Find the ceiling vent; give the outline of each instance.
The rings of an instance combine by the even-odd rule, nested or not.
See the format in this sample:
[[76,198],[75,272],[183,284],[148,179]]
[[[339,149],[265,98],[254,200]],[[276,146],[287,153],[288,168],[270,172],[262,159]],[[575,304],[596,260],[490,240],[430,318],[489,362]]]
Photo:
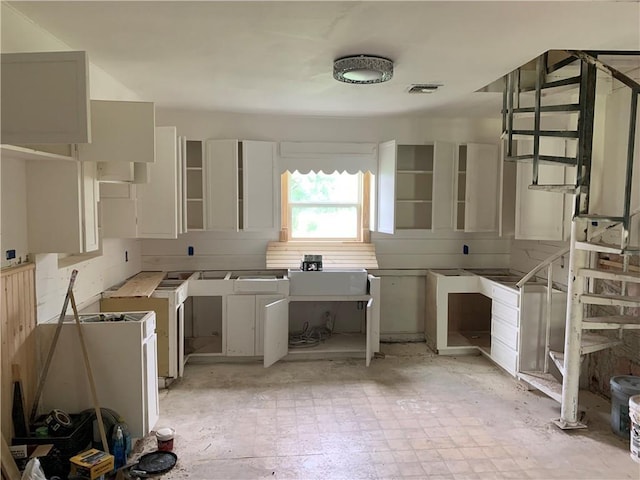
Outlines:
[[435,92],[438,88],[442,86],[442,84],[436,83],[429,83],[427,84],[414,84],[409,87],[408,93],[423,94],[427,94]]

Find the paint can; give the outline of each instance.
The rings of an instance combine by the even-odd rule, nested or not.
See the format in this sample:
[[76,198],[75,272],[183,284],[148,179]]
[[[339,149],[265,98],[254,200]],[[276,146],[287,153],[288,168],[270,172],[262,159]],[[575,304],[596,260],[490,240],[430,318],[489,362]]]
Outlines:
[[158,450],[161,451],[169,452],[173,450],[174,438],[175,430],[169,427],[165,427],[157,430],[156,435]]
[[640,395],[635,395],[629,398],[629,413],[631,425],[630,426],[630,453],[631,457],[635,462],[640,463]]
[[640,376],[623,375],[613,377],[610,380],[612,409],[611,410],[611,427],[614,433],[624,438],[629,438],[630,433],[629,404],[629,397],[640,394]]

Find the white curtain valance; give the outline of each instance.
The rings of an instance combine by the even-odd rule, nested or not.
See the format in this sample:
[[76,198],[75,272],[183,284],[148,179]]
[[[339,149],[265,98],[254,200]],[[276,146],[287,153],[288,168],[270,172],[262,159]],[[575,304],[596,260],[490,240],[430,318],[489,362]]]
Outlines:
[[301,173],[317,172],[332,173],[336,171],[341,173],[346,171],[351,174],[359,172],[366,172],[377,173],[377,143],[325,143],[303,142],[280,142],[279,149],[279,169],[280,173],[287,171],[292,172],[297,171]]

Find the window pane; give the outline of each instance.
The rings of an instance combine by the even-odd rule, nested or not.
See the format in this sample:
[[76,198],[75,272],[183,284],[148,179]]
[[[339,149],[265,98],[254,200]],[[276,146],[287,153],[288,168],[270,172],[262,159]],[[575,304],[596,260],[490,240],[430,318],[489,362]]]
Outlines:
[[292,209],[292,238],[357,238],[357,207],[353,206],[337,207],[314,207],[294,206]]
[[293,203],[320,203],[324,202],[337,203],[358,203],[359,199],[359,178],[358,174],[351,175],[347,173],[334,173],[329,175],[322,173],[309,172],[308,174],[300,174],[298,171],[291,174],[289,185],[289,201]]

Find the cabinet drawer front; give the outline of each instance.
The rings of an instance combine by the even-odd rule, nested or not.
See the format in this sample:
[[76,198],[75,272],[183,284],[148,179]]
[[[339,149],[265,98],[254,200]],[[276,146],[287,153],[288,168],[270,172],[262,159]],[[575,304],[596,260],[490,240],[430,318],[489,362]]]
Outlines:
[[504,304],[516,307],[520,306],[519,305],[519,295],[516,291],[498,286],[493,284],[492,289],[492,298],[499,301]]
[[517,352],[507,346],[496,338],[492,336],[491,355],[492,360],[494,361],[512,375],[515,375],[517,366]]
[[517,328],[502,321],[497,317],[492,318],[491,332],[492,340],[496,338],[511,348],[516,351],[518,350],[518,332]]
[[497,301],[492,301],[492,318],[497,318],[504,322],[517,328],[519,325],[519,311],[516,309],[508,306]]

